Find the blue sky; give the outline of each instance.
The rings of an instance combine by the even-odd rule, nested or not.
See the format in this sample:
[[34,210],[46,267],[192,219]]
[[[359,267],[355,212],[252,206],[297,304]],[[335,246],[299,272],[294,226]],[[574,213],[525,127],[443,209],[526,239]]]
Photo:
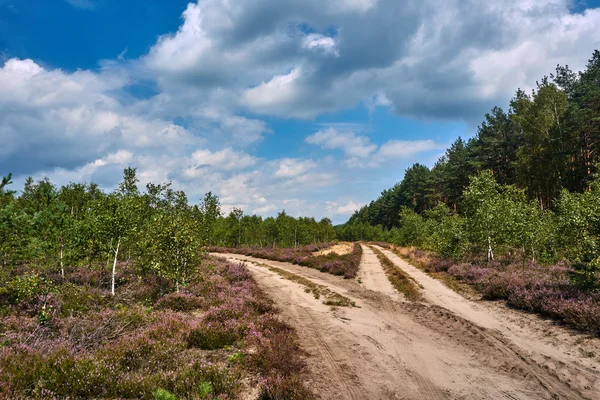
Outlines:
[[594,49],[600,48],[600,1],[541,0],[488,2],[461,0],[436,1],[356,0],[220,0],[180,1],[54,0],[0,0],[0,140],[0,174],[13,172],[17,186],[29,175],[39,178],[47,176],[58,184],[91,179],[111,190],[118,183],[124,166],[137,166],[142,183],[170,180],[196,201],[208,190],[218,193],[226,209],[237,205],[249,213],[271,215],[283,209],[294,215],[328,216],[341,223],[355,210],[401,179],[406,168],[416,161],[431,166],[453,140],[473,136],[484,115],[494,105],[505,107],[517,87],[528,89],[560,63],[581,70]]

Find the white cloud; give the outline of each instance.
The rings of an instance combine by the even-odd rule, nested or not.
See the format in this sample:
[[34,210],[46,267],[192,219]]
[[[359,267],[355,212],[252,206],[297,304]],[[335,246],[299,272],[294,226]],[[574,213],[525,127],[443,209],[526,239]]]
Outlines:
[[191,177],[197,176],[198,170],[207,167],[211,167],[217,170],[225,170],[229,171],[234,170],[239,170],[247,168],[256,164],[258,159],[245,153],[235,151],[231,148],[227,148],[223,150],[214,152],[205,149],[196,151],[191,155],[190,160],[191,166],[187,169],[185,171],[186,176]]
[[327,211],[330,215],[345,216],[350,216],[354,212],[358,210],[366,204],[364,203],[358,203],[353,201],[349,201],[344,203],[332,202],[326,202],[326,207]]
[[246,90],[243,94],[242,101],[254,110],[260,112],[270,113],[275,109],[282,106],[285,107],[299,95],[300,88],[297,83],[301,73],[301,69],[294,69],[286,75],[278,75],[274,77],[268,82],[264,82],[253,88]]
[[302,46],[307,49],[312,50],[320,50],[327,54],[332,54],[336,56],[340,56],[336,48],[336,44],[334,38],[318,34],[313,33],[306,36],[303,41]]
[[329,128],[329,129],[316,132],[316,133],[305,138],[305,142],[309,144],[317,145],[325,149],[335,149],[343,151],[346,156],[350,158],[365,158],[370,156],[377,148],[376,144],[372,144],[367,136],[363,136],[357,135],[352,132],[340,132],[333,128]]
[[316,163],[312,160],[304,160],[292,159],[287,158],[279,161],[279,167],[273,176],[277,178],[291,178],[296,177],[303,174],[316,167]]
[[380,166],[382,162],[391,161],[396,161],[409,158],[423,152],[439,149],[444,147],[431,140],[390,140],[379,147],[371,142],[370,138],[366,136],[358,135],[352,132],[343,132],[337,131],[334,127],[323,131],[319,131],[305,138],[305,142],[309,144],[317,145],[324,149],[333,149],[340,150],[344,153],[346,166],[354,168],[369,167],[376,167]]
[[383,144],[380,148],[376,156],[378,158],[382,158],[386,160],[391,160],[413,156],[422,152],[426,152],[442,148],[444,147],[430,139],[428,140],[391,140]]
[[367,11],[377,4],[378,0],[336,0],[332,2],[332,6],[340,8],[345,11],[362,12],[366,12]]
[[237,114],[238,109],[283,117],[312,118],[323,113],[355,106],[363,102],[367,107],[390,106],[397,114],[422,118],[461,119],[477,125],[482,114],[495,104],[505,104],[517,86],[529,87],[544,74],[552,71],[557,63],[567,63],[579,70],[600,41],[600,10],[596,9],[577,14],[569,13],[572,0],[534,1],[508,0],[500,2],[449,0],[441,8],[437,0],[334,0],[325,3],[317,0],[251,0],[244,2],[225,0],[208,0],[189,4],[183,15],[183,23],[177,32],[162,36],[143,59],[135,65],[146,75],[156,80],[174,107],[199,110],[209,106],[217,96],[220,104]]
[[[516,87],[528,88],[559,64],[568,64],[577,71],[583,68],[593,49],[600,44],[600,8],[577,14],[570,13],[571,0],[506,0],[499,2],[448,0],[441,8],[437,0],[250,0],[246,1],[204,0],[188,4],[178,31],[161,36],[146,55],[136,60],[121,56],[98,69],[70,72],[42,67],[40,61],[9,59],[0,70],[0,169],[14,171],[17,176],[47,174],[53,179],[98,180],[108,187],[118,181],[124,164],[137,165],[142,182],[172,180],[174,185],[190,192],[190,198],[198,198],[207,190],[219,193],[225,205],[268,213],[288,206],[289,211],[327,212],[324,201],[346,195],[330,212],[347,211],[374,196],[364,193],[372,188],[382,163],[395,162],[398,170],[421,154],[441,149],[431,139],[407,140],[402,135],[378,146],[365,133],[369,128],[344,122],[328,125],[305,139],[306,143],[343,154],[342,161],[312,153],[312,159],[291,151],[271,159],[259,159],[254,153],[269,134],[288,134],[274,131],[256,114],[286,118],[312,118],[362,104],[371,112],[382,106],[399,115],[425,119],[462,120],[475,126],[492,105],[505,105]],[[128,93],[128,86],[148,81],[157,94],[141,100]],[[92,0],[67,0],[73,5],[88,9],[97,3]],[[364,198],[349,197],[362,180]],[[281,191],[293,193],[294,202],[282,197]]]
[[272,204],[267,205],[262,207],[256,208],[252,211],[253,214],[260,215],[267,215],[274,212],[275,211],[277,211],[277,207]]
[[254,143],[263,140],[265,133],[269,133],[273,132],[267,127],[266,122],[262,121],[238,116],[230,116],[222,118],[221,129],[231,135],[238,145],[242,144],[242,145]]

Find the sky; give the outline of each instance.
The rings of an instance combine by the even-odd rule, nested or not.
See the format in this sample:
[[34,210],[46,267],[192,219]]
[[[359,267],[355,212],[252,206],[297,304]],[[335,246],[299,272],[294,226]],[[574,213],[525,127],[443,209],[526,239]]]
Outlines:
[[284,209],[288,214],[330,218],[336,223],[344,222],[353,212],[402,179],[405,170],[416,161],[431,167],[455,139],[473,137],[486,112],[496,105],[505,108],[517,88],[529,90],[560,63],[582,71],[594,50],[600,48],[600,0],[502,0],[485,2],[472,0],[201,0],[194,2],[175,0],[0,0],[0,176],[12,172],[16,188],[20,189],[26,177],[49,178],[57,185],[92,180],[108,191],[116,187],[126,166],[136,166],[141,185],[171,181],[175,188],[185,190],[191,202],[198,202],[208,190],[218,195],[225,210],[240,206],[247,214],[273,215]]

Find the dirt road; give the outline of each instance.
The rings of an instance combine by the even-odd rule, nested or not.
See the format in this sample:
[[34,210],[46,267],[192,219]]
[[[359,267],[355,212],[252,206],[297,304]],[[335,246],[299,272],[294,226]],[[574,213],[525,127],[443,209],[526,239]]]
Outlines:
[[[386,252],[389,257],[423,286],[426,303],[411,303],[402,300],[387,281],[375,254],[364,246],[359,276],[361,283],[295,265],[232,254],[220,255],[231,260],[245,261],[261,286],[277,303],[287,321],[297,328],[302,345],[312,356],[308,360],[312,378],[310,384],[325,399],[578,399],[583,398],[600,399],[599,365],[592,360],[580,360],[576,355],[565,353],[563,348],[551,344],[532,328],[509,321],[492,308],[485,309],[466,300],[429,277]],[[284,279],[263,264],[274,266],[302,276],[354,300],[358,307],[332,309],[316,299],[298,284]],[[533,335],[528,341],[524,336],[528,330]],[[513,328],[519,333],[505,334]]]

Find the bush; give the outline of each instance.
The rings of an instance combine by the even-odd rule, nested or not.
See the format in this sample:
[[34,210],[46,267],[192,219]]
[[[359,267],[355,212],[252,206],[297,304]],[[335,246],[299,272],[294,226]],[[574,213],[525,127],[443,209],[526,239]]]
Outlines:
[[285,376],[290,376],[300,373],[304,370],[306,365],[304,360],[299,356],[303,353],[295,337],[288,332],[283,331],[270,334],[268,340],[262,341],[257,352],[248,356],[248,364],[264,375],[269,375],[275,373]]
[[208,350],[222,349],[223,348],[234,344],[242,337],[237,330],[228,327],[223,324],[209,324],[191,330],[186,339],[188,347],[193,347]]
[[147,372],[154,372],[164,370],[172,370],[177,366],[179,357],[178,357],[184,348],[183,343],[175,341],[165,340],[155,340],[151,338],[143,332],[131,336],[121,338],[118,342],[108,343],[98,351],[97,357],[112,369],[124,372],[140,370]]
[[[123,281],[115,297],[103,296],[108,291],[89,287],[88,283],[77,285],[57,276],[58,286],[51,286],[48,281],[29,273],[26,265],[19,272],[25,279],[10,278],[11,289],[4,291],[2,300],[10,298],[19,304],[7,306],[0,320],[0,398],[165,398],[224,399],[237,398],[242,372],[250,368],[244,349],[239,349],[230,360],[231,351],[208,352],[196,349],[217,350],[227,346],[260,343],[278,333],[294,342],[295,334],[290,327],[274,318],[272,303],[260,290],[245,268],[219,260],[212,260],[210,267],[203,268],[184,293],[172,293],[159,299],[161,292],[170,289],[151,277],[138,277],[128,268],[122,272]],[[256,346],[258,353],[269,350],[264,360],[275,358],[267,375],[288,376],[278,370],[295,370],[299,355],[291,352],[275,357],[276,350],[270,345]],[[203,315],[186,313],[200,306],[207,310]],[[155,308],[141,306],[156,295]],[[77,268],[72,268],[70,274],[77,275]],[[258,374],[259,381],[267,376]],[[208,365],[205,360],[217,363]]]
[[93,310],[97,310],[109,303],[108,297],[104,297],[102,292],[98,289],[87,286],[81,286],[70,283],[66,283],[56,288],[62,304],[60,309],[61,315],[70,315],[88,312]]
[[160,309],[169,309],[175,311],[183,312],[187,312],[202,308],[203,304],[202,299],[192,294],[183,292],[177,293],[171,293],[167,295],[160,298],[155,304],[155,308]]
[[[283,248],[279,249],[246,247],[240,248],[225,248],[215,247],[210,249],[210,251],[222,253],[233,253],[283,262],[287,262],[316,269],[321,271],[351,279],[355,277],[358,271],[362,253],[362,249],[360,245],[355,242],[352,253],[348,254],[340,255],[333,253],[325,255],[313,256],[313,251],[320,249],[313,246],[306,246],[298,248]],[[322,245],[322,248],[328,247],[332,244]]]
[[49,292],[51,283],[47,281],[43,278],[36,274],[27,274],[22,276],[17,276],[7,283],[4,287],[0,288],[0,299],[4,298],[8,302],[12,304],[18,304],[24,301],[33,299],[35,296],[47,294]]
[[157,389],[153,394],[153,396],[154,400],[177,400],[177,398],[175,395],[164,389]]
[[267,378],[262,382],[259,396],[259,400],[308,400],[316,398],[303,384],[299,377],[295,375],[292,376],[288,377],[275,376]]

